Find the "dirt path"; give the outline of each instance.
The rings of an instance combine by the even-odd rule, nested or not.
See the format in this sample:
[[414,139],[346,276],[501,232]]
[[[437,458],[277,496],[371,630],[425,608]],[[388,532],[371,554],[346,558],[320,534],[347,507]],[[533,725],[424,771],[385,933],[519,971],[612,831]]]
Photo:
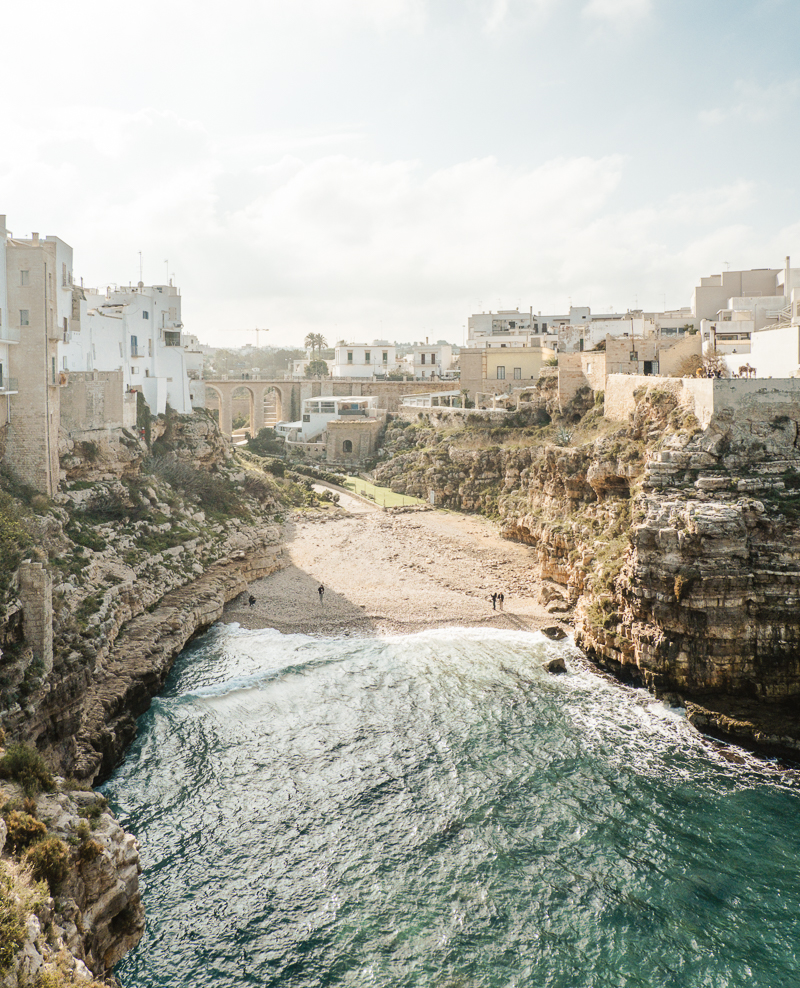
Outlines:
[[[501,539],[494,524],[480,517],[440,511],[425,511],[391,514],[342,495],[341,510],[301,514],[288,524],[286,550],[291,563],[284,569],[251,585],[257,603],[251,608],[242,594],[226,607],[224,620],[240,622],[244,627],[274,627],[284,632],[377,634],[415,631],[431,627],[454,625],[534,630],[557,622],[537,601],[538,586],[532,581],[533,549]],[[505,611],[493,610],[490,594],[501,590],[505,595]],[[325,586],[324,601],[320,604],[318,586]]]

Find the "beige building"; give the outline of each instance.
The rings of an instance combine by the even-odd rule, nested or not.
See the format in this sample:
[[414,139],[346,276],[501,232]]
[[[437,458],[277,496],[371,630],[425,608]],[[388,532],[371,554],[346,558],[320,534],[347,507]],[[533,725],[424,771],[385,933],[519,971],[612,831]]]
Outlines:
[[664,339],[657,337],[617,337],[607,336],[602,348],[591,351],[558,354],[558,386],[559,402],[562,407],[571,401],[581,388],[588,387],[595,392],[604,391],[608,376],[612,374],[647,376],[679,376],[690,358],[701,356],[702,341],[699,334]]
[[546,347],[505,345],[500,347],[464,348],[460,354],[460,386],[469,392],[470,398],[474,398],[477,393],[505,393],[516,387],[522,387],[524,383],[537,380],[541,369],[548,361],[556,356],[555,350]]
[[5,216],[0,216],[0,234],[3,244],[5,279],[4,333],[16,338],[7,351],[8,373],[5,378],[14,382],[13,392],[6,391],[6,401],[0,419],[5,439],[3,456],[26,483],[45,494],[54,495],[59,479],[58,437],[60,422],[60,388],[66,385],[69,376],[59,371],[57,343],[69,331],[72,314],[72,248],[56,237],[41,238],[34,232],[29,240],[13,238],[6,229]]

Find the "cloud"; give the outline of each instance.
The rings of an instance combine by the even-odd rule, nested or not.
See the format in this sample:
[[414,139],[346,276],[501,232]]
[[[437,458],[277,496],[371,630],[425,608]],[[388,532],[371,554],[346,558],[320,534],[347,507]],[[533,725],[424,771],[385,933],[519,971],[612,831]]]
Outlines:
[[702,111],[698,115],[700,122],[707,125],[718,125],[731,120],[741,120],[754,124],[762,124],[784,119],[795,110],[795,106],[800,98],[800,79],[793,78],[774,82],[766,86],[750,81],[738,80],[734,87],[737,97],[736,101],[727,107],[718,107]]
[[619,26],[623,26],[633,21],[641,19],[650,13],[652,8],[652,0],[589,0],[582,12],[584,17],[594,20],[607,22]]
[[[143,251],[145,281],[162,281],[167,257],[183,292],[186,327],[208,343],[242,344],[250,326],[270,326],[270,343],[294,343],[311,331],[354,340],[448,338],[458,343],[466,316],[479,307],[516,306],[562,311],[571,301],[595,307],[640,305],[687,304],[697,277],[720,269],[723,259],[743,267],[773,264],[774,240],[757,237],[741,218],[758,205],[758,186],[742,180],[685,194],[654,192],[648,201],[622,204],[631,161],[619,155],[556,156],[534,165],[511,167],[495,156],[476,157],[430,171],[417,159],[380,160],[333,132],[222,137],[196,122],[155,108],[115,116],[112,122],[85,108],[75,108],[49,130],[27,129],[24,120],[10,121],[0,157],[0,187],[15,194],[2,197],[9,224],[18,236],[35,229],[62,237],[75,248],[75,271],[94,286],[138,280],[138,251]],[[790,231],[779,246],[779,260],[796,245],[799,233]],[[10,152],[24,145],[25,157]]]

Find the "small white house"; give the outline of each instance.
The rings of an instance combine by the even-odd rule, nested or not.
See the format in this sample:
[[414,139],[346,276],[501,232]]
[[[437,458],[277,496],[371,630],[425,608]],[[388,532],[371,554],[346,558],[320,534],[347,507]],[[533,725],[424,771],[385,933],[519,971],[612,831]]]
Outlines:
[[415,344],[405,358],[407,373],[416,380],[434,378],[442,378],[451,376],[452,370],[452,346],[440,344]]
[[300,421],[292,422],[280,422],[276,424],[275,431],[289,442],[313,442],[319,440],[330,421],[358,421],[379,417],[377,404],[378,400],[375,396],[367,397],[357,396],[339,397],[327,396],[305,399],[302,404],[302,416]]
[[398,372],[399,368],[394,345],[381,343],[370,345],[353,344],[336,346],[333,364],[331,369],[333,378],[364,378],[383,377],[389,374]]

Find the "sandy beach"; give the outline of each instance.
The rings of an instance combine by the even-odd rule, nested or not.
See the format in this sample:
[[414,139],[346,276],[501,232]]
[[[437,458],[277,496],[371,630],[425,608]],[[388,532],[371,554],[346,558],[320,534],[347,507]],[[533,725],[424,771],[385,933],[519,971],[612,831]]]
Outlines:
[[[481,517],[434,510],[389,513],[342,494],[340,507],[298,513],[286,524],[286,567],[249,587],[257,602],[250,607],[245,593],[228,603],[223,619],[249,628],[272,627],[286,633],[337,634],[384,634],[413,632],[428,628],[455,625],[530,630],[557,624],[559,620],[538,603],[538,587],[533,579],[532,548],[501,539],[495,524]],[[492,610],[491,593],[499,591],[505,594],[504,610]],[[317,587],[324,585],[324,600],[320,603]]]

